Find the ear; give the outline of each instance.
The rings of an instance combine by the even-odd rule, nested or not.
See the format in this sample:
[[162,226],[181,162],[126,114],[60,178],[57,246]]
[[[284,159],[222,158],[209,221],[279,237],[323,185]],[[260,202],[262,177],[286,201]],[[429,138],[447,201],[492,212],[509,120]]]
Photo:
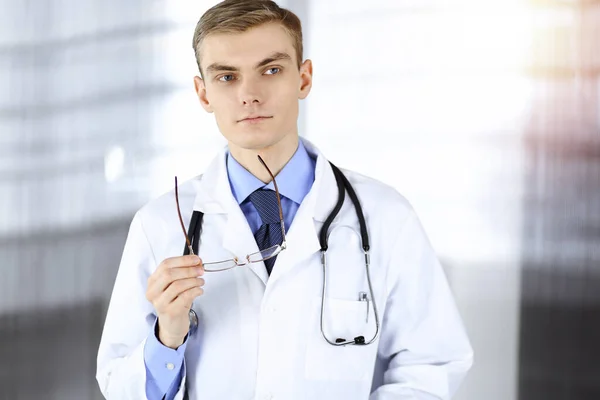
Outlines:
[[204,80],[199,76],[194,76],[194,87],[201,105],[207,112],[212,113],[213,111],[212,106],[211,106],[207,97],[206,88]]
[[308,95],[312,87],[313,69],[311,60],[307,59],[303,63],[300,67],[300,82],[299,99],[305,99]]

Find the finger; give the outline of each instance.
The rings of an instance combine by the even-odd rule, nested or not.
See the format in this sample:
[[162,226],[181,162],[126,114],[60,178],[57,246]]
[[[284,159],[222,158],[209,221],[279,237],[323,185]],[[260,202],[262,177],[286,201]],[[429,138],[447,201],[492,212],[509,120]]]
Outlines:
[[168,258],[163,260],[151,276],[150,275],[149,281],[155,281],[162,275],[163,271],[168,270],[184,267],[196,267],[203,268],[202,261],[198,256],[194,255],[188,255],[186,256],[181,256]]
[[181,307],[188,309],[190,308],[194,300],[195,299],[200,296],[204,293],[204,289],[201,287],[193,287],[181,293],[173,300],[169,306],[180,308]]
[[158,291],[161,292],[165,290],[174,282],[191,278],[197,278],[203,275],[204,271],[202,267],[183,267],[179,268],[168,269],[164,270],[160,276],[157,280],[155,285]]
[[194,267],[186,267],[174,268],[167,270],[172,283],[172,281],[189,278],[202,276],[204,273],[204,268],[200,266]]
[[184,256],[181,256],[169,258],[164,260],[163,263],[166,268],[175,268],[186,267],[201,266],[202,262],[200,258],[196,255],[188,255]]
[[[164,261],[148,279],[148,288],[153,288],[153,293],[158,294],[171,284],[173,281],[186,278],[202,276],[204,273],[204,269],[201,262],[194,267],[186,266],[174,267],[176,266],[169,267],[165,264],[168,259]],[[169,261],[174,265],[179,265],[177,261]],[[176,257],[180,259],[188,256]]]
[[190,267],[168,268],[163,270],[158,273],[154,283],[158,291],[162,291],[172,283],[178,280],[189,278],[198,277],[202,276],[204,273],[204,269],[200,266],[195,267]]
[[[157,303],[164,305],[169,304],[178,294],[180,292],[187,289],[191,285],[204,285],[204,279],[198,279],[198,274],[194,267],[188,267],[187,269],[181,268],[164,270],[156,281],[149,284],[146,297],[157,307]],[[180,279],[173,279],[178,274],[182,275]],[[169,290],[165,299],[165,291]],[[187,271],[186,277],[182,274]]]
[[148,279],[148,285],[146,289],[146,298],[153,304],[171,284],[179,280],[191,278],[196,278],[202,275],[205,272],[199,267],[187,267],[185,268],[166,268],[160,271],[156,271],[153,275],[155,276],[154,280]]
[[205,283],[203,278],[198,278],[194,277],[175,281],[167,288],[165,290],[161,296],[161,301],[165,304],[169,304],[178,296],[187,290],[196,287],[202,287]]
[[174,280],[172,276],[174,270],[164,267],[165,268],[160,268],[154,272],[148,280],[147,293],[147,297],[152,300],[160,296],[162,293]]

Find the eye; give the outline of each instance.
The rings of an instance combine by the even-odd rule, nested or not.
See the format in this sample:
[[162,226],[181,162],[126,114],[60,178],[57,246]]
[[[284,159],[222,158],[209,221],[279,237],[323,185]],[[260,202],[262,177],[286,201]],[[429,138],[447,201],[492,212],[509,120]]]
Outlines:
[[224,82],[231,82],[229,81],[233,80],[233,75],[229,74],[225,75],[224,75],[218,78],[219,81]]
[[267,70],[266,73],[267,74],[273,75],[279,73],[281,69],[278,67],[272,67]]

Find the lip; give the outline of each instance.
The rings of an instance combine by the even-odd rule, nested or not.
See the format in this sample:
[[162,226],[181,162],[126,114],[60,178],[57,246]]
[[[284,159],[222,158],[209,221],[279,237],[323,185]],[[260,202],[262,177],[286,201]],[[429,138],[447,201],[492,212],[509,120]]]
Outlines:
[[250,117],[240,120],[239,122],[255,123],[258,122],[272,118],[273,117],[267,116],[257,116],[255,117]]

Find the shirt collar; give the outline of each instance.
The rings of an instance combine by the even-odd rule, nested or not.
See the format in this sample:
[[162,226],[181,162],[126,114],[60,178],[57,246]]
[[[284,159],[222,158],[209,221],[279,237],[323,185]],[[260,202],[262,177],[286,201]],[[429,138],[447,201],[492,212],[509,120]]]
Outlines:
[[[303,199],[310,190],[315,177],[315,161],[310,156],[301,140],[299,140],[298,148],[292,157],[280,172],[276,176],[279,191],[281,196],[284,196],[298,204],[301,204]],[[226,161],[229,181],[233,195],[240,205],[251,193],[260,188],[275,189],[272,182],[266,185],[248,171],[227,151],[227,156]]]

